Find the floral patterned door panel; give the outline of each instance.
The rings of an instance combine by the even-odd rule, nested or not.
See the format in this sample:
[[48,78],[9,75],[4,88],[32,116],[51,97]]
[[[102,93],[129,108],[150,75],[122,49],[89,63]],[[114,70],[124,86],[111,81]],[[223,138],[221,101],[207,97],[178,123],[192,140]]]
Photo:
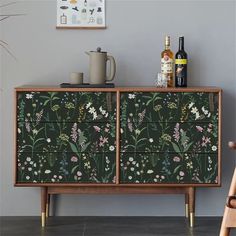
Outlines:
[[17,92],[17,155],[18,159],[17,182],[20,183],[114,183],[115,179],[115,162],[116,152],[115,148],[116,116],[116,108],[115,93],[101,92],[97,93],[91,92]]
[[171,184],[175,183],[192,184],[217,184],[218,170],[218,93],[179,92],[175,93],[159,92],[135,92],[131,93],[125,92],[121,92],[121,128],[120,133],[121,153],[120,164],[121,168],[120,173],[121,183],[158,183]]

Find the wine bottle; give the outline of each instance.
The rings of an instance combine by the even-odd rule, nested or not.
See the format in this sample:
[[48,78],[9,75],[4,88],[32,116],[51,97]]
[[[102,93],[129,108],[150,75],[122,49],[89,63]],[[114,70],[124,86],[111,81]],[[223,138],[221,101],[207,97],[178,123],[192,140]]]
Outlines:
[[184,37],[180,37],[179,40],[179,50],[176,54],[175,59],[175,86],[178,87],[187,87],[187,54],[184,50]]
[[168,78],[167,79],[167,86],[169,87],[173,87],[173,80],[174,74],[173,70],[174,66],[174,55],[172,51],[170,49],[170,36],[166,36],[165,39],[165,48],[163,52],[161,54],[161,73]]

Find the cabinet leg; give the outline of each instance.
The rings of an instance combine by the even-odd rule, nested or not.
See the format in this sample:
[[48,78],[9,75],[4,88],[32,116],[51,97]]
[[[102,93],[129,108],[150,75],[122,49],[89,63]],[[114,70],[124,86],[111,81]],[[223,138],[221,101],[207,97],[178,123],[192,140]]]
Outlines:
[[195,210],[195,189],[194,187],[190,187],[189,190],[189,204],[190,220],[190,226],[191,228],[194,227]]
[[47,194],[47,198],[46,209],[46,218],[48,218],[50,214],[50,200],[51,202],[50,196],[51,198],[50,194]]
[[42,187],[41,190],[41,223],[42,227],[45,227],[46,219],[46,211],[47,195],[47,187]]
[[185,193],[185,217],[188,218],[189,218],[189,194],[187,193]]

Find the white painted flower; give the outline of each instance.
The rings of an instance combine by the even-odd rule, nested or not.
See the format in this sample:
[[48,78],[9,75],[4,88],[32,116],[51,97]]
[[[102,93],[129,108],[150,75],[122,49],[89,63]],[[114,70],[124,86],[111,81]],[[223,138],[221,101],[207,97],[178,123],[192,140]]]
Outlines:
[[93,115],[93,120],[96,120],[98,116],[96,112],[94,112]]
[[195,120],[197,120],[201,117],[200,116],[199,112],[196,112],[196,115]]
[[30,178],[30,176],[26,176],[26,179],[29,180]]
[[20,128],[18,128],[18,132],[20,135],[21,132]]
[[30,159],[32,158],[28,157],[27,156],[26,161],[30,162],[32,160]]
[[202,110],[205,115],[209,114],[208,113],[208,109],[207,111],[203,105]]
[[130,99],[135,99],[136,94],[135,96],[135,94],[129,94],[128,97]]
[[33,94],[26,94],[26,99],[32,99],[33,98]]
[[136,129],[135,132],[138,136],[141,132],[139,129]]
[[32,129],[33,134],[36,134],[37,136],[38,132],[35,128],[33,131]]
[[130,113],[129,116],[132,117],[133,117],[133,113]]
[[140,172],[138,171],[135,173],[138,175],[140,175]]
[[129,161],[132,162],[133,162],[134,158],[133,160],[133,157],[129,157]]
[[124,132],[122,128],[120,130],[121,135],[122,134],[124,133]]
[[189,109],[192,108],[192,107],[194,104],[195,103],[191,102],[188,107]]
[[193,107],[191,111],[191,113],[193,113],[194,114],[198,112],[198,111],[197,107]]
[[88,109],[92,104],[90,101],[86,106],[86,109]]
[[153,170],[149,170],[148,169],[147,174],[152,174],[153,172]]
[[131,180],[132,178],[132,176],[128,176],[128,179]]
[[94,107],[90,107],[89,109],[89,113],[92,114],[96,112],[95,108]]
[[50,174],[51,172],[51,170],[45,170],[45,174]]
[[134,171],[134,167],[131,167],[130,170],[133,171]]
[[32,168],[30,167],[29,166],[28,171],[32,171]]
[[115,149],[115,147],[114,146],[110,146],[109,149],[110,151],[114,151]]
[[216,146],[212,146],[212,151],[216,151],[217,149],[217,147]]
[[211,115],[211,113],[209,113],[207,117],[209,118]]
[[51,141],[51,139],[49,138],[47,138],[47,142],[50,143]]
[[61,176],[57,177],[61,180],[63,177]]
[[78,171],[77,172],[77,176],[80,176],[78,177],[82,176],[82,172]]
[[153,143],[154,139],[153,141],[153,138],[150,138],[149,141],[151,143]]
[[55,182],[55,179],[53,178],[50,180],[53,182]]

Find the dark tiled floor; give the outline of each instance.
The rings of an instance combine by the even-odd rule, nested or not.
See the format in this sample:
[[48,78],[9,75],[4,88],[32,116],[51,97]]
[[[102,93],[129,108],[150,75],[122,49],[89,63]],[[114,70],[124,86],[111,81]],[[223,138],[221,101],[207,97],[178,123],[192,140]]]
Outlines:
[[[196,218],[195,226],[193,230],[189,229],[188,223],[185,218],[181,217],[50,217],[47,224],[46,228],[42,230],[40,226],[40,217],[1,217],[1,228],[0,235],[3,236],[155,236],[212,236],[218,236],[221,222],[221,218],[213,217],[202,217]],[[232,231],[231,235],[236,236],[236,231]]]

